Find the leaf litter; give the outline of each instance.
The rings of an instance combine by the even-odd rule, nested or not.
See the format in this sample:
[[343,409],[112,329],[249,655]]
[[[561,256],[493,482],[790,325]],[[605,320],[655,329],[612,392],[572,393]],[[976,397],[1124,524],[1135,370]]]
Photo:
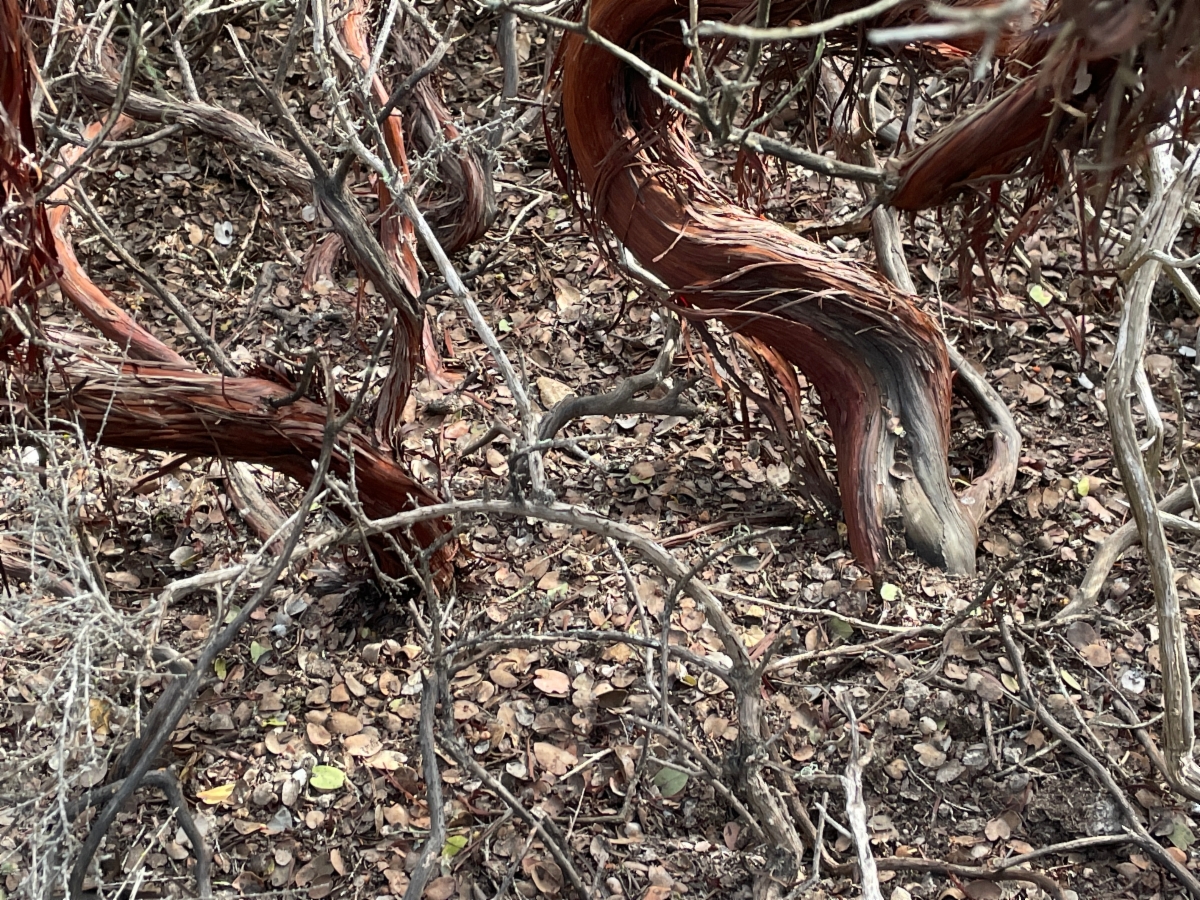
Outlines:
[[[982,535],[983,572],[1006,567],[996,590],[975,605],[977,585],[904,562],[877,588],[842,546],[836,524],[790,495],[791,463],[759,410],[730,403],[710,380],[692,389],[703,417],[584,419],[577,430],[606,467],[552,453],[547,470],[567,502],[580,502],[669,542],[724,599],[747,644],[796,661],[769,674],[763,698],[781,762],[799,773],[803,805],[846,758],[845,720],[830,702],[834,686],[851,691],[872,753],[865,774],[873,852],[975,865],[1111,828],[1105,799],[1067,751],[1049,741],[1016,701],[1020,689],[989,618],[999,600],[1038,641],[1035,677],[1044,702],[1064,720],[1081,723],[1129,785],[1148,824],[1190,866],[1195,865],[1193,812],[1156,787],[1149,757],[1111,707],[1115,689],[1144,721],[1156,714],[1159,659],[1149,590],[1136,553],[1119,565],[1095,617],[1049,627],[1096,545],[1129,515],[1108,449],[1102,382],[1116,339],[1114,313],[1072,281],[1079,265],[1073,224],[1059,216],[1024,242],[1065,291],[1050,290],[1012,262],[995,322],[982,318],[957,338],[1013,407],[1026,442],[1017,488]],[[218,853],[218,876],[240,891],[289,890],[311,897],[402,894],[430,824],[416,738],[423,650],[405,598],[369,597],[316,565],[291,577],[217,668],[216,678],[172,737],[169,753]],[[736,896],[758,864],[736,815],[667,741],[631,738],[628,717],[657,714],[641,650],[629,643],[571,640],[571,630],[609,629],[636,635],[666,612],[668,587],[656,570],[631,558],[627,577],[601,538],[546,524],[481,522],[466,534],[471,559],[459,573],[464,614],[499,624],[535,612],[530,626],[563,637],[532,648],[504,648],[459,671],[450,686],[454,724],[479,763],[544,815],[575,826],[570,847],[585,860],[607,855],[611,896]],[[167,277],[194,285],[194,312],[251,359],[270,337],[337,353],[354,388],[363,339],[382,317],[353,271],[307,290],[282,238],[251,241],[241,275],[214,280],[204,249],[227,263],[253,197],[227,161],[165,143],[99,168],[93,185],[135,256],[162,253]],[[651,363],[662,331],[658,313],[613,276],[558,202],[557,183],[534,136],[498,172],[499,236],[534,191],[547,198],[503,249],[503,262],[472,285],[510,352],[524,359],[543,405],[607,389]],[[253,545],[235,513],[220,467],[193,460],[155,478],[161,460],[103,451],[117,516],[85,506],[84,527],[117,602],[132,609],[186,569],[206,570],[241,558]],[[509,471],[505,443],[459,458],[512,400],[464,319],[449,305],[437,309],[433,335],[447,379],[421,381],[405,414],[406,449],[424,456],[459,496],[502,491]],[[513,877],[522,896],[561,896],[566,880],[548,850],[469,772],[442,760],[448,836],[426,897],[447,899]],[[673,657],[671,702],[690,738],[718,759],[733,745],[738,727],[727,684]],[[22,751],[52,735],[37,711],[56,648],[14,645],[2,672],[11,705],[7,728],[25,728]],[[1125,851],[1075,871],[1071,887],[1081,897],[1160,896],[1162,874],[1142,855]],[[187,841],[167,826],[146,844],[128,813],[109,838],[123,855],[142,848],[149,896],[188,867]],[[1166,303],[1146,367],[1165,410],[1174,408],[1164,387],[1197,336],[1194,314]],[[692,600],[672,600],[668,640],[702,659],[723,659],[720,641]],[[161,636],[183,654],[197,647],[212,624],[212,598],[192,598],[170,611]],[[959,277],[940,232],[916,228],[909,249],[931,288],[951,292]],[[942,891],[906,873],[880,873],[891,897],[1011,897],[992,882],[969,881]],[[968,410],[955,410],[953,468],[964,477],[980,468],[982,435]],[[125,692],[92,708],[93,742],[112,748],[136,698]],[[475,74],[446,88],[470,124],[496,85]],[[281,197],[280,235],[302,247],[318,212]],[[85,262],[97,280],[120,290],[130,275],[93,244]],[[462,72],[491,55],[483,35],[470,32],[453,49]],[[281,269],[268,299],[249,315],[244,302],[266,262]],[[288,83],[294,99],[307,98],[316,128],[324,115],[310,72]],[[154,328],[188,346],[187,330],[147,303]],[[1171,412],[1167,429],[1195,470],[1194,440]],[[1183,574],[1189,629],[1200,614],[1200,581]],[[879,637],[878,626],[909,631],[878,654],[854,649]],[[261,484],[286,509],[295,488],[260,471]],[[826,874],[820,889],[832,896],[854,896],[851,877]],[[140,197],[117,186],[139,172],[159,186]],[[966,619],[938,636],[917,631],[963,614]],[[233,74],[216,62],[208,74],[218,90]],[[707,375],[698,352],[677,374]],[[1168,454],[1159,474],[1177,478],[1182,461]],[[18,853],[4,889],[16,891],[23,862]],[[151,698],[165,686],[156,675],[138,688]],[[801,173],[795,189],[827,186]],[[620,821],[629,790],[637,794],[627,821]],[[45,308],[46,321],[64,320],[62,307]],[[144,806],[165,823],[165,806]]]

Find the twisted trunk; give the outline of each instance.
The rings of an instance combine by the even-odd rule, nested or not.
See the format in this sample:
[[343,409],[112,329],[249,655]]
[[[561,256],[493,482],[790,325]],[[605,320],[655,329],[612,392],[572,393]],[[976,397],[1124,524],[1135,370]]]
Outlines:
[[[604,49],[568,34],[561,53],[561,126],[569,151],[568,165],[589,197],[593,212],[651,273],[677,292],[682,303],[764,342],[805,373],[821,395],[833,433],[838,459],[838,479],[852,550],[870,570],[893,556],[884,521],[898,513],[908,542],[926,560],[960,574],[974,571],[976,527],[951,491],[947,467],[951,372],[942,334],[934,320],[865,266],[835,254],[735,205],[704,174],[677,119],[647,83]],[[589,20],[595,30],[667,74],[677,75],[686,60],[678,22],[688,10],[671,0],[592,0]],[[700,5],[701,18],[731,20],[744,12],[742,3],[708,0]],[[899,455],[906,455],[913,477],[905,477],[895,465]]]

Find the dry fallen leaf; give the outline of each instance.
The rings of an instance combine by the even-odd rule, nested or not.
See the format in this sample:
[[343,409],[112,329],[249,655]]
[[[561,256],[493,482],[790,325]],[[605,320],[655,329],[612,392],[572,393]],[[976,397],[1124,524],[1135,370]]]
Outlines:
[[543,405],[548,409],[565,399],[576,394],[574,389],[563,383],[552,378],[542,376],[537,378],[536,382]]
[[556,776],[561,776],[577,764],[578,760],[575,754],[546,742],[534,742],[533,747],[534,756],[542,768]]
[[554,895],[561,891],[563,884],[563,877],[560,867],[552,860],[534,856],[526,856],[521,863],[522,869],[533,881],[538,890],[547,895]]
[[1112,659],[1111,653],[1106,645],[1101,642],[1096,642],[1080,648],[1080,654],[1089,664],[1097,668],[1102,668],[1106,667],[1111,663]]
[[327,727],[330,734],[345,736],[353,735],[362,731],[363,726],[360,720],[354,715],[335,711],[331,713],[327,722]]
[[360,757],[372,756],[382,750],[382,744],[379,738],[373,735],[360,733],[347,737],[344,741],[344,746],[347,752],[353,756]]
[[1005,895],[997,882],[981,879],[977,879],[967,883],[964,888],[965,896],[971,900],[1000,900]]
[[426,888],[424,895],[425,900],[450,900],[457,892],[457,884],[456,879],[452,876],[442,876],[430,882]]
[[503,660],[490,670],[489,675],[490,679],[499,687],[509,689],[517,687],[520,683],[520,679],[513,672],[513,662],[508,660]]
[[398,696],[402,687],[402,683],[397,675],[388,669],[379,674],[378,684],[378,688],[381,694],[386,697]]
[[197,793],[197,798],[209,805],[216,805],[224,802],[231,797],[236,787],[236,782],[230,782]]
[[985,836],[991,841],[1007,840],[1011,835],[1011,830],[1007,821],[1002,818],[996,818],[987,822],[984,831]]
[[311,722],[306,725],[306,731],[309,741],[315,746],[326,746],[330,744],[332,739],[330,733],[322,726]]
[[559,697],[566,697],[570,689],[570,680],[566,674],[556,670],[546,669],[537,669],[535,673],[534,686],[544,693]]
[[371,756],[364,761],[368,767],[387,771],[394,771],[400,768],[404,763],[402,758],[396,751],[384,749]]
[[918,755],[919,762],[924,766],[928,768],[937,768],[943,765],[946,761],[946,754],[931,744],[922,742],[915,745],[913,749]]
[[983,699],[989,702],[998,702],[1004,697],[1005,693],[1004,687],[1001,683],[995,676],[988,672],[982,672],[978,683],[975,687],[976,693]]

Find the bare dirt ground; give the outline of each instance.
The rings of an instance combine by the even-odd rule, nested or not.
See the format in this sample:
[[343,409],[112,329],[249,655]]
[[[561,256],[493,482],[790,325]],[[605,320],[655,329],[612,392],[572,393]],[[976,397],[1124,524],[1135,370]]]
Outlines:
[[[820,829],[825,862],[803,897],[858,896],[839,777],[848,763],[847,697],[868,759],[863,778],[873,853],[988,869],[995,861],[1090,837],[1028,864],[1080,898],[1174,897],[1180,889],[1141,849],[1121,841],[1119,807],[1074,754],[1031,716],[995,620],[1000,608],[1013,617],[1033,688],[1050,711],[1111,771],[1151,833],[1190,869],[1196,866],[1194,809],[1164,789],[1143,743],[1113,701],[1126,703],[1153,739],[1161,706],[1153,599],[1136,549],[1119,564],[1096,611],[1055,622],[1099,541],[1128,518],[1100,397],[1116,336],[1112,279],[1084,279],[1074,220],[1058,213],[997,268],[998,297],[961,297],[952,229],[923,216],[907,224],[906,252],[928,306],[1012,407],[1025,441],[1016,491],[984,528],[977,579],[951,579],[909,558],[874,583],[847,552],[835,518],[802,499],[796,474],[766,416],[714,369],[692,330],[670,377],[698,379],[684,394],[701,415],[590,417],[568,428],[584,452],[547,454],[548,479],[559,497],[645,530],[712,586],[753,650],[775,656],[762,687],[776,765],[792,785],[791,811]],[[714,784],[747,762],[731,757],[738,726],[726,685],[707,671],[673,660],[667,701],[678,731],[719,768],[705,776],[696,757],[634,721],[663,717],[643,651],[629,643],[535,638],[570,630],[656,631],[669,598],[670,641],[704,658],[723,652],[703,612],[632,551],[618,555],[601,536],[531,520],[476,517],[462,536],[450,638],[516,622],[521,639],[467,661],[451,682],[455,728],[477,764],[531,810],[556,822],[582,871],[602,858],[601,896],[744,898],[765,862],[751,833]],[[292,568],[223,659],[164,751],[212,849],[217,889],[318,898],[402,896],[430,824],[416,731],[426,647],[419,596],[382,593],[354,548]],[[54,535],[87,563],[52,559],[33,585],[9,577],[0,622],[0,769],[0,894],[18,896],[44,854],[48,798],[95,784],[167,681],[131,635],[193,654],[235,597],[201,590],[170,604],[153,622],[139,616],[171,581],[240,561],[259,546],[231,503],[222,462],[78,448],[66,426],[44,437],[48,451],[4,450],[0,528],[13,536]],[[299,201],[264,184],[220,144],[178,135],[96,158],[87,185],[102,213],[137,259],[175,287],[236,362],[277,365],[286,348],[315,347],[335,359],[342,390],[358,386],[384,310],[348,264],[307,288],[302,262],[322,233]],[[457,260],[464,271],[492,261],[469,285],[541,403],[603,391],[651,365],[664,336],[664,312],[604,262],[572,212],[535,124],[499,152],[496,186],[500,214],[488,237]],[[506,438],[462,453],[513,407],[491,358],[452,299],[430,297],[426,373],[405,409],[405,445],[416,472],[446,497],[500,497],[509,486]],[[448,836],[428,897],[556,896],[571,888],[540,837],[474,771],[441,757]],[[167,804],[147,789],[121,815],[97,857],[105,884],[136,883],[139,896],[191,896],[193,856]],[[1194,315],[1165,288],[1157,306],[1148,369],[1166,424],[1165,487],[1200,468],[1186,422],[1197,413]],[[490,16],[466,21],[440,79],[449,106],[468,126],[488,120],[500,80]],[[191,359],[196,342],[81,225],[75,239],[91,277]],[[885,897],[1048,897],[1036,884],[945,871],[881,871]],[[855,190],[797,170],[776,177],[768,210],[792,220],[836,219],[860,200]],[[202,97],[274,122],[220,40],[194,66]],[[284,94],[314,134],[329,135],[316,75],[301,53]],[[952,464],[966,479],[987,462],[985,438],[967,407],[955,409]],[[1189,624],[1200,611],[1195,538],[1174,543]],[[98,581],[111,609],[100,614],[46,591],[48,576],[70,585]],[[264,67],[287,35],[288,22],[241,20]],[[521,30],[530,54],[521,96],[537,96],[543,37]],[[259,483],[284,511],[298,499],[296,485],[259,469]],[[43,321],[85,327],[52,290],[43,300]],[[89,711],[82,732],[64,733],[62,709],[82,702]],[[810,432],[833,464],[814,396]],[[870,256],[862,235],[837,238],[840,250]],[[1037,277],[1054,291],[1044,308],[1027,291]]]

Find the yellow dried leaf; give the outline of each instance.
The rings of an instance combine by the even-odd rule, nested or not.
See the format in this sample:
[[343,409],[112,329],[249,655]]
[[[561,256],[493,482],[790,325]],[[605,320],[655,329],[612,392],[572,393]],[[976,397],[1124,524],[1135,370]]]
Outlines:
[[203,802],[210,805],[216,805],[227,801],[232,795],[236,787],[236,782],[231,782],[199,792],[196,797]]

